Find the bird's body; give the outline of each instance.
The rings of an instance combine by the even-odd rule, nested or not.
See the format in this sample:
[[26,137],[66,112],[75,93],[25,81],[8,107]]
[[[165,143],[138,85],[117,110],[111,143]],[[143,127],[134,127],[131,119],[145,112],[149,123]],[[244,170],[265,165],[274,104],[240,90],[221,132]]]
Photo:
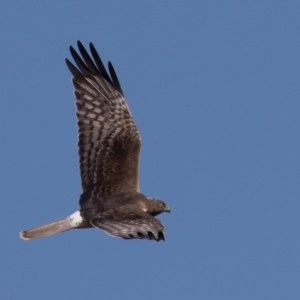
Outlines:
[[109,63],[109,75],[105,69],[101,60],[93,45],[89,44],[94,61],[90,57],[79,41],[78,45],[83,61],[71,46],[70,50],[78,69],[66,58],[67,65],[74,77],[72,81],[75,88],[76,105],[77,109],[76,113],[79,137],[78,139],[80,170],[83,191],[79,199],[80,210],[66,218],[20,232],[22,239],[30,239],[49,235],[75,228],[88,228],[95,227],[103,230],[109,234],[127,239],[142,238],[157,240],[164,240],[164,230],[162,222],[153,217],[164,211],[170,211],[169,207],[160,200],[147,197],[140,193],[138,179],[138,165],[141,142],[139,134],[125,99],[119,82],[111,63]]

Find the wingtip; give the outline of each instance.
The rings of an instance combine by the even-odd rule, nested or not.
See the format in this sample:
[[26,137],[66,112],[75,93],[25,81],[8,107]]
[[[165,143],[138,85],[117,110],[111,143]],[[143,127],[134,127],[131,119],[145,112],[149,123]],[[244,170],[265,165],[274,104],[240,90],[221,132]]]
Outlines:
[[77,40],[77,45],[80,51],[82,51],[82,48],[85,52],[85,49],[83,45],[80,40]]
[[150,240],[156,240],[157,242],[161,240],[165,241],[165,237],[164,232],[160,231],[158,232],[157,237],[154,233],[153,235],[153,232],[149,231],[148,234],[147,238]]
[[163,232],[161,231],[158,232],[158,237],[157,241],[161,240],[165,241],[165,236]]
[[[91,42],[89,42],[89,46],[91,51],[97,51],[96,50],[94,44]],[[92,49],[93,49],[94,50],[92,50]]]

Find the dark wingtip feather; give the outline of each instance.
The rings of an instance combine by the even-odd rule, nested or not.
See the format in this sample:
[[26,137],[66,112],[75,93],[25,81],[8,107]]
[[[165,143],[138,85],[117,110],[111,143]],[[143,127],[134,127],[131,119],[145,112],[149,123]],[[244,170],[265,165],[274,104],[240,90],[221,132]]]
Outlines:
[[97,51],[92,43],[90,41],[90,45],[89,43],[91,53],[94,60],[102,77],[108,81],[112,86],[113,84],[113,83],[107,72],[101,59]]
[[161,231],[159,231],[158,234],[158,241],[161,240],[165,241],[164,233]]
[[82,58],[79,55],[76,51],[71,45],[69,48],[70,52],[77,66],[77,69],[67,58],[66,61],[67,65],[74,77],[89,77],[92,75],[97,76],[101,76],[107,81],[118,91],[123,95],[124,95],[119,81],[115,71],[110,61],[108,64],[109,75],[94,45],[90,41],[89,45],[92,57],[88,53],[81,42],[77,39],[77,45]]
[[148,238],[151,240],[155,240],[156,239],[154,235],[150,230],[148,233]]
[[92,60],[90,56],[84,47],[82,43],[78,40],[77,42],[78,46],[78,48],[83,59],[85,63],[89,70],[89,72],[96,76],[97,76],[101,75],[99,71]]
[[65,57],[65,61],[67,65],[67,66],[74,77],[78,78],[82,78],[83,76],[81,72],[66,58]]
[[76,51],[71,45],[70,47],[70,52],[79,69],[82,73],[84,76],[88,76],[92,73],[90,71],[83,60],[81,58]]
[[138,237],[140,238],[144,238],[144,236],[141,232],[137,232]]
[[109,60],[108,64],[108,68],[113,82],[115,88],[123,95],[124,95],[120,84],[118,78],[111,62]]

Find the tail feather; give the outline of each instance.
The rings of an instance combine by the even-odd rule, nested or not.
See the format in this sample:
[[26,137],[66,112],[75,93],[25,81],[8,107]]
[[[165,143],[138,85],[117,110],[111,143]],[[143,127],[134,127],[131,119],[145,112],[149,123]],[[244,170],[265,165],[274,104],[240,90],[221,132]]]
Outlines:
[[20,232],[20,237],[25,240],[28,240],[36,238],[48,236],[62,232],[73,228],[71,224],[71,220],[67,217],[50,223],[39,226],[29,229]]
[[76,212],[70,216],[39,226],[29,229],[20,232],[20,237],[25,240],[30,240],[35,238],[44,237],[52,235],[75,228],[79,228],[83,226],[82,219],[79,212]]

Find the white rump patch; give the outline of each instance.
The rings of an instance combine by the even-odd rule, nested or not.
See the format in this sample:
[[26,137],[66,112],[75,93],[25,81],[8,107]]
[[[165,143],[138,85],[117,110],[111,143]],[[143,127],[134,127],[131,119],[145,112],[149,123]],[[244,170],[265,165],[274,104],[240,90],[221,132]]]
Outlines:
[[81,224],[83,220],[81,216],[79,211],[77,211],[68,217],[71,219],[71,223],[70,223],[72,227],[77,227]]

